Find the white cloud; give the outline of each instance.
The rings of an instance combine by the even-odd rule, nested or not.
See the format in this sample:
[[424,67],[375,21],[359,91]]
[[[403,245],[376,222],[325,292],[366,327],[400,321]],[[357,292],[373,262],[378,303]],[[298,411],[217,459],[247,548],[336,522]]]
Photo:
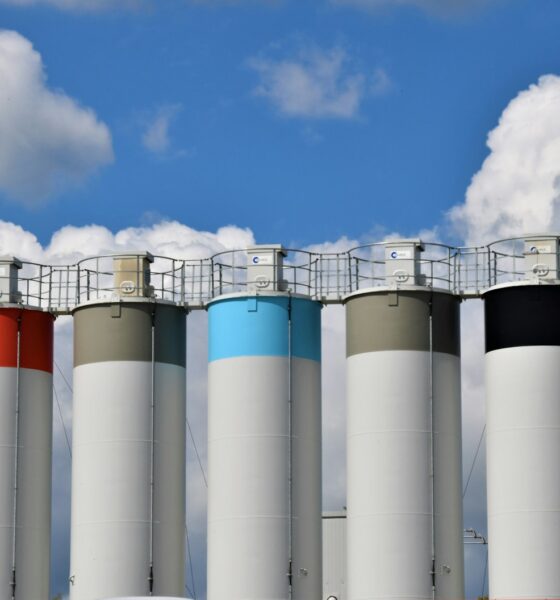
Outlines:
[[254,91],[255,94],[268,100],[280,114],[289,117],[320,119],[328,118],[339,119],[352,119],[358,116],[363,102],[369,95],[378,95],[388,91],[390,80],[386,72],[379,68],[371,78],[355,68],[346,52],[341,47],[328,50],[322,50],[317,48],[301,50],[296,57],[278,60],[260,57],[249,60],[249,66],[259,74],[260,82]]
[[335,305],[326,307],[322,310],[322,380],[323,398],[322,402],[323,418],[323,510],[341,510],[346,504],[346,362],[345,309],[341,306]]
[[142,143],[146,149],[156,154],[162,155],[168,152],[171,146],[171,142],[169,130],[173,122],[183,108],[181,104],[170,104],[162,106],[157,110],[148,124],[142,136]]
[[[246,247],[255,244],[253,233],[248,229],[244,229],[234,226],[225,226],[218,229],[215,233],[195,230],[176,221],[163,221],[148,227],[128,228],[121,230],[114,234],[105,227],[94,225],[80,227],[66,226],[57,231],[52,237],[49,245],[44,248],[32,244],[33,234],[25,233],[30,238],[28,243],[33,249],[37,260],[46,262],[65,263],[76,261],[83,258],[118,251],[148,251],[156,255],[196,259],[205,258],[221,251]],[[9,254],[8,246],[4,242],[4,230],[13,231],[14,225],[0,221],[0,254]],[[22,258],[28,258],[20,252]]]
[[560,227],[560,76],[548,75],[540,78],[537,84],[532,85],[511,101],[502,114],[498,125],[488,136],[489,155],[467,189],[465,203],[453,209],[450,214],[453,224],[460,230],[467,242],[472,244],[531,233],[551,231]]
[[80,183],[98,168],[113,161],[113,151],[110,131],[106,125],[100,122],[92,110],[81,106],[62,91],[48,89],[41,57],[28,40],[16,32],[0,30],[0,189],[10,197],[29,205],[40,201],[55,193]]
[[35,235],[25,230],[20,226],[8,222],[0,221],[0,255],[14,255],[18,257],[24,257],[30,261],[40,261],[43,257],[43,249]]

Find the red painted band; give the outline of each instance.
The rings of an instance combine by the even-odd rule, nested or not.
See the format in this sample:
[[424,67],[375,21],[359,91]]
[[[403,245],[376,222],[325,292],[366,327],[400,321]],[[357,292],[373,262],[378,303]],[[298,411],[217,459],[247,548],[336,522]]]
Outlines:
[[21,327],[20,346],[20,368],[34,369],[53,373],[53,352],[54,318],[50,313],[16,308],[0,308],[0,367],[17,367],[18,328]]

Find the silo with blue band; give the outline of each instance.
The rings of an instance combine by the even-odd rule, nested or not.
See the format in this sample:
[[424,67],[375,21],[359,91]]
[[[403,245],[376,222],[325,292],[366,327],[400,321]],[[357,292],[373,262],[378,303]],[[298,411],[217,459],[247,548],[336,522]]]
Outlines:
[[220,297],[209,304],[209,411],[208,600],[259,598],[265,600],[320,598],[322,587],[321,507],[321,303],[283,292],[267,295],[233,295]]

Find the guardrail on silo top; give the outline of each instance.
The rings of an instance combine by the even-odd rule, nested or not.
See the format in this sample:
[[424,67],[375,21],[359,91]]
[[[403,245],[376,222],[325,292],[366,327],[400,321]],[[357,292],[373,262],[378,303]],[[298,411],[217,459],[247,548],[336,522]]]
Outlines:
[[69,313],[80,304],[96,301],[118,301],[140,297],[182,305],[190,309],[204,308],[209,301],[224,294],[282,292],[303,295],[327,304],[341,303],[348,294],[376,287],[405,288],[409,286],[419,286],[447,291],[466,298],[477,297],[492,286],[518,282],[545,284],[559,281],[560,251],[560,235],[540,234],[500,240],[484,246],[458,247],[415,239],[388,240],[359,246],[346,251],[326,253],[284,248],[273,245],[221,252],[206,258],[181,259],[136,251],[85,258],[71,265],[56,264],[50,265],[18,260],[13,257],[0,257],[0,303],[26,305],[59,314]]

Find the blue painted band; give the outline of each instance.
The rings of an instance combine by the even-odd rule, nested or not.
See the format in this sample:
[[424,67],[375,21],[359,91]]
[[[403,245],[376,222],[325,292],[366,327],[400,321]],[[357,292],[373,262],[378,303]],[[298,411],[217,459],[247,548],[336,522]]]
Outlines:
[[279,296],[250,296],[230,298],[213,302],[209,307],[209,361],[244,356],[290,356],[320,361],[321,357],[321,304],[308,299]]

